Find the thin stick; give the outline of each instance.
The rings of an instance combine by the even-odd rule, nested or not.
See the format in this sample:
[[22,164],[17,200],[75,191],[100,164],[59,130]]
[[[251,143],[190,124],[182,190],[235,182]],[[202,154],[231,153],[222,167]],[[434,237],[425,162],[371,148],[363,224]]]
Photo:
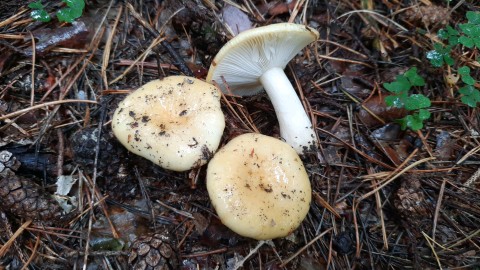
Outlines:
[[434,255],[440,270],[444,269],[443,268],[441,264],[440,260],[435,250],[434,245],[435,241],[429,238],[428,235],[425,234],[425,232],[422,232],[422,234],[425,238],[427,243],[431,250]]
[[236,270],[242,267],[245,262],[246,261],[253,255],[258,251],[258,249],[266,243],[268,242],[264,240],[260,240],[257,245],[254,249],[250,251],[248,255],[246,256],[241,260],[234,264],[233,270]]
[[[178,55],[173,47],[164,39],[161,42],[161,44],[167,51],[174,61],[174,65],[183,73],[188,76],[194,76],[193,72],[190,69],[185,63],[183,59]],[[160,33],[154,28],[145,21],[142,17],[134,8],[130,3],[125,4],[134,18],[144,27],[150,32],[150,34],[157,38],[160,36]],[[176,13],[180,11],[179,9]]]
[[349,93],[344,89],[341,87],[338,88],[348,97],[356,103],[362,107],[362,109],[363,109],[377,120],[383,124],[386,124],[386,122],[380,117],[373,112],[366,106],[361,102],[354,97],[354,96]]
[[37,254],[37,250],[40,243],[40,237],[41,236],[37,235],[35,245],[32,251],[32,253],[28,260],[27,261],[23,266],[21,269],[22,270],[27,270],[30,264],[36,256]]
[[[117,16],[115,20],[110,34],[105,45],[102,61],[101,69],[101,73],[103,80],[105,89],[106,88],[108,88],[108,85],[107,70],[109,62],[112,45],[114,36],[116,32],[116,30],[122,14],[123,14],[123,6],[120,6]],[[110,4],[114,3],[112,1]]]
[[434,156],[430,147],[426,140],[425,136],[423,134],[420,130],[417,130],[417,134],[420,138],[422,142],[425,147],[426,150],[430,156],[431,157],[433,157]]
[[17,19],[21,17],[25,12],[29,11],[29,9],[25,9],[21,11],[20,11],[12,16],[8,18],[1,22],[0,23],[0,27],[3,27],[11,24],[16,21],[17,21]]
[[[377,208],[377,212],[380,218],[380,222],[382,235],[383,243],[383,248],[384,250],[388,250],[389,245],[388,244],[388,239],[386,231],[384,214],[383,211],[382,207],[382,203],[380,195],[378,191],[376,192],[375,193],[375,197]],[[372,180],[372,186],[376,187],[379,185],[378,184],[377,180],[373,179]]]
[[376,16],[380,17],[384,19],[393,25],[394,25],[398,28],[403,31],[408,32],[408,29],[404,27],[398,23],[391,19],[390,19],[383,15],[377,12],[369,10],[352,10],[354,11],[347,12],[338,17],[337,20],[345,16],[349,16],[350,14],[361,13],[366,13],[372,15],[373,18],[378,22],[385,26],[389,26],[386,23],[378,19]]
[[23,223],[21,227],[17,229],[17,230],[7,242],[7,243],[0,248],[0,258],[4,256],[10,247],[14,242],[16,238],[18,238],[23,231],[32,223],[32,220],[28,220],[24,223]]
[[305,1],[306,0],[301,0],[296,2],[294,7],[291,13],[290,17],[288,21],[289,23],[293,23],[299,11],[299,10],[303,5]]
[[359,150],[354,147],[350,144],[344,140],[340,138],[334,134],[326,130],[321,128],[317,128],[320,132],[324,133],[334,138],[358,154],[366,159],[370,162],[374,163],[386,168],[394,170],[395,168],[379,160],[375,159],[371,157]]
[[373,68],[373,66],[369,64],[359,61],[342,58],[328,56],[326,55],[322,55],[318,54],[317,57],[320,58],[337,61],[349,63],[362,65],[371,68]]
[[318,42],[322,42],[331,44],[339,47],[343,49],[358,55],[362,58],[368,60],[368,56],[364,54],[346,46],[336,42],[328,40],[322,39],[320,39],[316,41]]
[[313,195],[314,197],[319,204],[330,212],[334,215],[335,215],[335,217],[340,219],[341,218],[340,214],[336,211],[334,207],[333,207],[324,199],[316,192],[314,190]]
[[435,159],[436,158],[430,157],[432,158],[425,158],[414,163],[408,166],[402,170],[397,174],[391,178],[387,180],[382,184],[373,190],[365,194],[358,199],[359,202],[370,196],[387,185],[410,169],[417,166],[421,164]]
[[220,249],[214,250],[206,252],[197,253],[184,255],[180,256],[183,258],[192,258],[208,256],[214,254],[223,253],[229,250],[226,248],[222,248]]
[[451,250],[453,248],[462,244],[467,241],[469,241],[473,238],[478,237],[479,234],[480,236],[480,229],[477,230],[469,235],[466,235],[464,239],[457,241],[451,245],[445,248]]
[[59,177],[63,175],[63,169],[65,150],[65,142],[63,132],[61,129],[57,129],[57,135],[58,141],[57,145],[58,147],[57,166],[57,177]]
[[97,104],[97,101],[87,100],[78,100],[72,99],[74,100],[60,100],[42,103],[43,104],[38,104],[24,109],[18,110],[8,114],[1,116],[0,117],[0,121],[21,115],[22,115],[31,111],[34,110],[54,105],[56,105],[68,103],[86,103]]
[[157,203],[166,208],[178,214],[191,219],[194,219],[193,215],[191,213],[181,210],[177,209],[166,204],[159,200],[156,200]]
[[139,57],[131,62],[131,65],[124,70],[123,73],[114,79],[110,81],[110,85],[120,80],[126,76],[130,71],[130,70],[139,65],[141,65],[142,68],[144,66],[138,63],[144,63],[142,59],[144,59],[148,53],[153,50],[154,47],[158,45],[164,38],[156,37],[151,43],[144,51]]
[[279,268],[283,268],[284,267],[292,260],[299,255],[304,251],[310,246],[317,241],[327,233],[334,229],[333,228],[333,227],[328,229],[314,238],[304,246],[301,248],[294,254],[286,260],[280,265],[279,264]]
[[180,250],[183,244],[190,235],[190,234],[195,226],[195,224],[193,223],[189,223],[189,225],[186,232],[184,236],[181,240],[177,245],[177,250]]
[[480,176],[480,168],[464,183],[464,187],[461,188],[462,191],[464,191],[474,183],[477,181]]
[[437,201],[435,210],[434,215],[432,230],[432,239],[435,240],[435,236],[436,232],[437,222],[440,210],[443,197],[446,183],[446,179],[443,179],[442,184],[440,188],[439,196]]
[[464,155],[461,159],[456,162],[456,165],[458,165],[462,163],[472,155],[479,151],[480,151],[480,145],[472,149]]
[[35,86],[35,71],[36,53],[36,46],[35,39],[32,33],[30,32],[29,32],[32,42],[32,60],[31,79],[31,87],[30,106],[33,106],[34,102]]
[[[219,90],[221,94],[222,96],[222,98],[225,102],[227,106],[231,111],[240,121],[244,126],[247,129],[254,132],[259,132],[255,125],[254,126],[252,122],[252,126],[250,126],[246,123],[244,121],[233,107],[231,104],[232,103],[228,100],[223,92],[224,91]],[[221,89],[215,81],[211,82],[219,89]],[[229,91],[228,85],[227,83],[227,88]],[[222,81],[223,79],[225,84],[225,81],[222,77]]]
[[[98,174],[98,169],[97,165],[99,161],[100,151],[100,144],[102,132],[102,126],[105,121],[106,115],[107,106],[107,102],[105,100],[102,104],[98,130],[96,139],[97,143],[95,147],[95,154],[93,166],[93,174],[91,188],[90,190],[91,194],[90,200],[93,205],[96,195],[96,186]],[[93,223],[93,220],[95,215],[93,206],[91,207],[88,222],[87,234],[86,239],[85,248],[85,252],[83,260],[83,269],[86,270],[88,260],[90,243]],[[110,219],[107,210],[103,207],[104,212],[111,228],[112,233],[115,238],[120,237],[116,229]]]

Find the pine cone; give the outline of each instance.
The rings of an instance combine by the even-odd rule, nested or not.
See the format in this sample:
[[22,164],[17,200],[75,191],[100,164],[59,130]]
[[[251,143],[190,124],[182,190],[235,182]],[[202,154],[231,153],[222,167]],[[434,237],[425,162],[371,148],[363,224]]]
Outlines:
[[63,212],[60,206],[53,198],[49,197],[43,193],[40,186],[29,179],[24,177],[18,176],[10,169],[6,168],[0,174],[0,209],[13,214],[18,217],[26,219],[31,219],[35,221],[42,221],[47,224],[50,224],[60,220],[63,216]]
[[125,153],[123,147],[119,146],[111,133],[103,129],[100,138],[100,142],[97,142],[99,129],[96,127],[91,127],[80,130],[72,135],[71,142],[74,154],[74,161],[82,166],[88,173],[92,173],[95,160],[95,150],[98,144],[100,148],[99,153],[97,167],[99,175],[113,175],[118,172],[120,166],[120,162]]
[[430,219],[432,215],[430,208],[431,205],[426,201],[424,192],[421,186],[420,179],[413,176],[408,177],[410,178],[402,178],[401,187],[396,191],[394,201],[394,205],[401,215],[412,224],[415,224],[415,226],[420,227],[421,222],[425,219]]
[[178,269],[178,260],[176,252],[172,245],[169,237],[161,234],[155,234],[152,236],[141,236],[133,243],[128,261],[134,270],[163,270]]
[[418,23],[422,22],[424,25],[436,28],[441,27],[447,25],[450,18],[450,9],[439,6],[433,5],[428,6],[417,6],[411,9],[407,10],[404,14],[404,19],[412,23]]
[[[126,150],[115,138],[111,131],[103,130],[102,131],[98,145],[100,148],[97,163],[97,172],[101,179],[98,183],[102,190],[107,192],[111,198],[120,200],[134,196],[134,192],[136,185],[136,181],[132,181],[133,174],[129,173],[127,154]],[[75,132],[70,139],[73,152],[73,160],[83,168],[89,174],[93,174],[98,136],[98,127],[90,127]]]

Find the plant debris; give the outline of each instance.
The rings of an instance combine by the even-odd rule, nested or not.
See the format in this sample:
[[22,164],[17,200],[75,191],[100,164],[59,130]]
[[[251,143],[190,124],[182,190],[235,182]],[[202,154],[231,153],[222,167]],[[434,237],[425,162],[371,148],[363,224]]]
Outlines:
[[[480,5],[475,1],[361,1],[157,0],[128,1],[86,0],[81,16],[71,23],[55,20],[40,22],[31,18],[30,0],[4,0],[0,6],[0,232],[0,269],[192,269],[478,269],[480,265],[480,142],[479,100],[480,74],[478,32]],[[318,139],[318,150],[307,153],[302,159],[312,187],[312,202],[307,216],[298,229],[286,237],[267,241],[257,241],[237,235],[221,223],[209,199],[205,185],[206,165],[183,173],[165,170],[123,148],[111,134],[112,114],[124,97],[147,82],[175,75],[194,76],[204,81],[214,57],[226,42],[245,29],[285,22],[304,24],[320,32],[319,40],[294,57],[285,70],[311,121]],[[241,97],[225,93],[220,100],[226,123],[220,147],[240,134],[256,132],[279,139],[280,131],[273,106],[266,94]],[[420,95],[431,102],[422,102],[422,123],[415,132],[407,125],[402,129],[398,122],[410,112],[387,105],[395,96],[407,101]],[[407,94],[400,75],[416,67],[415,78],[422,77],[425,83],[411,83]],[[43,11],[53,14],[69,5],[61,1],[41,1]]]

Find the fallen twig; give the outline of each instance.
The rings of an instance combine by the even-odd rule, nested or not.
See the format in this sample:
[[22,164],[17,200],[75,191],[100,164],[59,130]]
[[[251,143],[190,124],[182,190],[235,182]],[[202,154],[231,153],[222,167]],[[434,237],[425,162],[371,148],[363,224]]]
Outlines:
[[[165,48],[172,58],[173,58],[174,62],[173,64],[183,73],[188,76],[194,76],[193,72],[190,69],[186,64],[185,62],[178,54],[170,44],[166,40],[162,40],[161,45]],[[126,5],[130,12],[140,24],[144,27],[156,38],[160,36],[160,33],[146,22],[142,17],[134,8],[130,3],[127,3]]]
[[18,110],[8,114],[1,116],[0,117],[0,121],[3,120],[18,116],[29,112],[30,111],[54,105],[56,105],[68,103],[86,103],[97,104],[97,101],[89,100],[56,100],[58,101],[47,102],[40,104],[35,105],[24,109]]
[[254,249],[250,250],[249,254],[248,254],[241,260],[236,263],[232,269],[232,270],[236,270],[242,267],[245,262],[246,261],[253,255],[257,252],[259,248],[269,241],[272,241],[270,240],[266,240],[268,241],[262,240],[260,241],[259,241],[257,245]]

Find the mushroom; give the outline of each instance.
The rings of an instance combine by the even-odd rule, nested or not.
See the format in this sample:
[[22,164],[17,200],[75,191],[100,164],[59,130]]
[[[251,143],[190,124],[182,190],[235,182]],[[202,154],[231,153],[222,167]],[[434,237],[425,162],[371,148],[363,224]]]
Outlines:
[[307,150],[314,149],[318,143],[312,124],[291,84],[283,70],[289,61],[306,46],[319,38],[319,33],[312,28],[302,25],[290,23],[279,23],[244,31],[225,44],[212,61],[207,78],[207,82],[215,81],[223,92],[241,96],[255,94],[265,89],[274,107],[279,123],[281,137],[296,150],[298,154],[302,154]]
[[281,140],[261,134],[247,133],[234,138],[218,151],[208,164],[206,185],[211,202],[223,224],[240,235],[260,240],[272,239],[286,236],[295,230],[301,223],[307,214],[311,200],[311,188],[308,176],[300,158],[293,148]]
[[149,82],[127,96],[118,106],[113,116],[112,123],[112,128],[116,137],[128,150],[153,162],[163,168],[176,171],[185,171],[205,164],[217,149],[225,126],[225,120],[220,105],[221,92],[213,85],[194,78],[183,76],[172,76]]

